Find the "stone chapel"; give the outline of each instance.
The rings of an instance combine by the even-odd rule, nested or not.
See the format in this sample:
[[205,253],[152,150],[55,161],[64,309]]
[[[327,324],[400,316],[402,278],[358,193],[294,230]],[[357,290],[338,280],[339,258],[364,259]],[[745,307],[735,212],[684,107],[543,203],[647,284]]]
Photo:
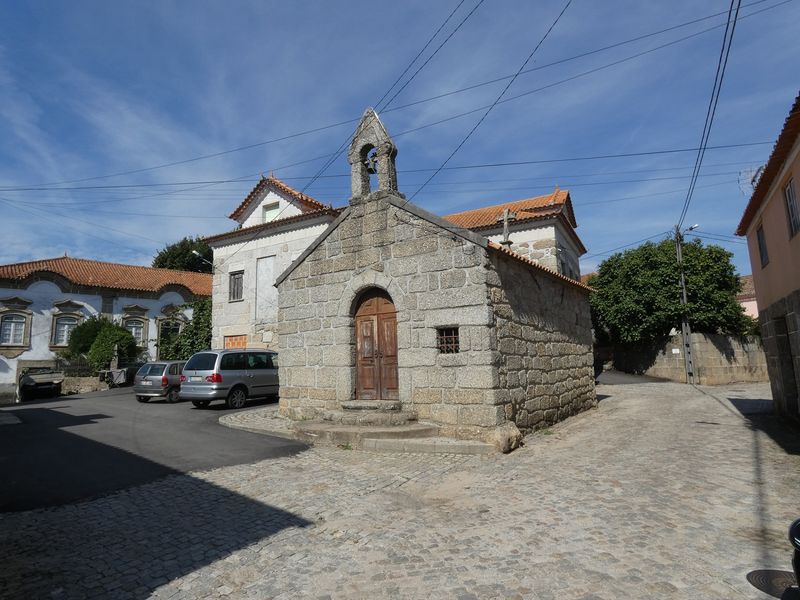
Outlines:
[[[347,415],[392,413],[437,426],[441,436],[488,441],[506,451],[516,446],[522,435],[595,406],[590,313],[586,286],[507,247],[411,204],[398,189],[395,161],[397,149],[377,114],[368,108],[349,147],[352,195],[346,208],[275,281],[278,292],[277,326],[281,414],[296,420],[326,419],[347,422]],[[377,174],[377,189],[371,189],[370,173]]]

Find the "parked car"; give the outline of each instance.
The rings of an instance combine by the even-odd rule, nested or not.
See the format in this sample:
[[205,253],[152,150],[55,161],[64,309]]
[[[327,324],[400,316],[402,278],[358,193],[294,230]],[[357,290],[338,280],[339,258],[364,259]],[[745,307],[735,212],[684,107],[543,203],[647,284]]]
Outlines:
[[134,392],[138,401],[146,402],[154,398],[165,398],[168,402],[173,403],[179,401],[179,392],[181,384],[181,377],[186,361],[159,361],[146,363],[139,368],[134,378]]
[[181,381],[180,398],[190,400],[197,408],[206,408],[213,400],[224,400],[229,408],[240,408],[244,406],[248,398],[273,396],[278,394],[278,372],[277,353],[271,350],[255,349],[209,350],[194,354],[186,364]]

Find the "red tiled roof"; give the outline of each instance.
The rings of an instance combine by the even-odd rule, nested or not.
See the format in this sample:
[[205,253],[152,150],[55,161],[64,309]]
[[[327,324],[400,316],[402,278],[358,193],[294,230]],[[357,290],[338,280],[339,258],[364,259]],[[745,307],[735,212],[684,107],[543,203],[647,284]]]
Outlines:
[[488,241],[488,248],[509,257],[524,263],[529,266],[541,271],[546,274],[561,280],[576,287],[586,291],[593,291],[593,289],[581,282],[565,276],[513,251],[508,249],[502,245],[492,241]]
[[270,187],[291,198],[301,205],[301,209],[310,210],[319,210],[325,208],[325,205],[310,197],[297,191],[273,176],[267,177],[262,176],[260,180],[242,202],[228,217],[237,221],[251,205],[251,204],[259,199],[264,191]]
[[21,281],[43,271],[58,274],[74,284],[95,287],[135,291],[156,292],[169,285],[180,285],[188,288],[190,292],[198,296],[211,296],[212,286],[212,276],[208,274],[96,261],[65,256],[28,262],[0,265],[0,279]]
[[800,93],[795,99],[792,109],[787,117],[782,130],[775,144],[769,159],[749,201],[736,231],[737,235],[744,236],[764,201],[774,180],[778,176],[794,145],[800,132]]
[[551,194],[514,201],[446,215],[443,218],[459,226],[472,230],[489,229],[499,227],[498,219],[502,218],[504,208],[517,213],[514,223],[538,220],[553,217],[566,212],[567,220],[572,227],[577,227],[568,190],[556,190]]
[[259,233],[263,231],[315,218],[321,216],[328,215],[334,218],[338,216],[343,209],[324,207],[321,209],[315,210],[284,218],[275,220],[245,228],[241,228],[220,234],[209,236],[202,239],[207,243],[213,243],[221,241]]
[[742,285],[741,291],[736,297],[737,300],[744,300],[755,299],[756,297],[755,289],[752,275],[740,276],[740,281]]

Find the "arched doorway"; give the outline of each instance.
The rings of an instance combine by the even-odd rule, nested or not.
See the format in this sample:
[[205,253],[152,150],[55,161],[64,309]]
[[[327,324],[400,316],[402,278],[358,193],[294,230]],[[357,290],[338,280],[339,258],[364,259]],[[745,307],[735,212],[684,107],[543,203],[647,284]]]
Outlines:
[[396,309],[389,295],[384,290],[373,288],[363,293],[357,303],[355,313],[356,355],[356,396],[358,400],[398,400],[397,326]]

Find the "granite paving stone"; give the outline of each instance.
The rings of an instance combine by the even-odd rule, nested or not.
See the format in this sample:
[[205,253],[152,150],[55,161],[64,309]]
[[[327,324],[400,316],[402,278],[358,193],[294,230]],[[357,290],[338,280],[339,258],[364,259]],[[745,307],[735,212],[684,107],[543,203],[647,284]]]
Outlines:
[[508,455],[390,454],[317,447],[293,456],[173,476],[90,501],[52,508],[1,515],[0,546],[4,551],[0,596],[11,599],[94,598],[170,599],[249,598],[475,598],[594,599],[635,598],[740,599],[768,598],[749,584],[745,575],[756,569],[791,570],[786,528],[800,513],[800,435],[770,415],[738,410],[769,399],[768,385],[747,384],[697,389],[672,382],[598,387],[599,406],[527,438],[523,447]]

